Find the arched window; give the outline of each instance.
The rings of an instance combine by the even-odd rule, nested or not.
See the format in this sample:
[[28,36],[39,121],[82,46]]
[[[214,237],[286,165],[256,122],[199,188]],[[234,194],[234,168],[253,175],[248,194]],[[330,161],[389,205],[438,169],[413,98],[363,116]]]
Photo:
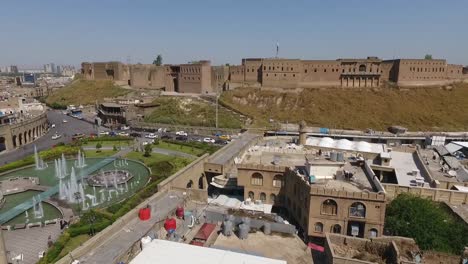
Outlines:
[[278,174],[273,177],[273,186],[279,188],[281,188],[283,185],[283,176],[279,174]]
[[337,214],[337,204],[334,200],[330,199],[326,199],[322,204],[321,212],[322,214],[335,215]]
[[260,199],[262,202],[266,202],[266,195],[263,191],[261,194],[260,192]]
[[254,200],[255,196],[254,198],[254,194],[251,190],[248,194],[248,198],[251,198],[249,199]]
[[270,201],[271,203],[275,203],[277,198],[275,194],[270,194]]
[[359,71],[361,72],[365,72],[366,70],[366,66],[363,64],[362,63],[359,67]]
[[315,232],[321,232],[319,233],[323,232],[323,224],[321,222],[317,222],[316,224],[315,222],[315,229],[314,227]]
[[349,215],[353,217],[360,217],[364,218],[366,214],[366,210],[365,205],[359,202],[356,202],[352,204],[349,210]]
[[259,173],[254,173],[251,178],[251,185],[253,185],[262,186],[263,184],[263,176]]
[[336,224],[332,226],[331,232],[333,233],[337,233],[337,234],[341,233],[341,226],[338,224]]
[[370,237],[373,238],[377,237],[378,236],[378,232],[377,229],[373,228],[371,228],[369,232],[370,233]]

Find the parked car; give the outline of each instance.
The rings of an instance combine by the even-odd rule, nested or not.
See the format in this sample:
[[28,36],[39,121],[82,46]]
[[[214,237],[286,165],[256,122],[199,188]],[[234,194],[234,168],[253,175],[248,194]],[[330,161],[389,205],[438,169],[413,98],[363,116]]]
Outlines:
[[182,136],[178,136],[177,135],[176,140],[183,141],[187,141],[188,139],[188,137],[186,136],[184,136],[180,135]]
[[226,135],[221,135],[220,134],[219,139],[224,140],[229,140],[230,138],[230,136]]
[[121,136],[128,137],[130,134],[127,132],[119,132],[118,135]]
[[161,136],[161,139],[172,139],[172,137],[170,135],[166,134],[165,134]]
[[207,138],[209,137],[205,138],[204,137],[203,142],[208,143],[215,143],[215,140],[211,138]]
[[66,119],[62,119],[64,120],[61,122],[66,123],[68,122]]
[[140,137],[141,135],[139,134],[141,133],[134,132],[130,133],[130,136],[133,137]]
[[116,132],[112,131],[110,131],[109,134],[111,136],[115,136],[118,134]]
[[56,126],[57,125],[53,124],[52,123],[51,128],[55,128]]
[[123,131],[128,130],[130,129],[130,126],[123,126],[122,125],[121,130],[125,130]]
[[228,141],[221,139],[216,139],[214,143],[216,144],[223,145],[228,144]]
[[147,138],[154,139],[158,138],[158,135],[157,135],[153,133],[150,133],[145,136]]
[[101,135],[109,135],[109,132],[107,131],[102,131],[98,134]]
[[177,131],[175,134],[178,136],[188,136],[188,133],[187,133],[183,131]]
[[52,140],[56,140],[62,137],[61,136],[61,135],[56,133],[52,136]]
[[73,135],[72,134],[72,138],[73,140],[83,138],[85,135],[82,133],[77,133]]

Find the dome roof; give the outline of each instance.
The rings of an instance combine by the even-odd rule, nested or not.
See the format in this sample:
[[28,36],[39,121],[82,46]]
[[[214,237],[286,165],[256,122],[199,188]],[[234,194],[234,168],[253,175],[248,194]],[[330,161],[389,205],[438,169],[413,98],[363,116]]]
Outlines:
[[352,144],[353,146],[352,142],[346,139],[342,139],[338,140],[336,144],[336,148],[349,150],[353,149]]
[[359,141],[356,145],[356,149],[357,151],[366,152],[371,152],[372,150],[371,144],[367,142],[363,141]]
[[323,147],[332,148],[333,146],[334,141],[333,139],[328,137],[325,137],[321,139],[318,145],[318,146]]

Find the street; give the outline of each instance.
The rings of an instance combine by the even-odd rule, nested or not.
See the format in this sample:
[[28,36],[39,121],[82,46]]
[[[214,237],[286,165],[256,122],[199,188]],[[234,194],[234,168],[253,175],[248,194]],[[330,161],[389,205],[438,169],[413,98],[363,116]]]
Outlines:
[[[46,134],[35,141],[10,152],[0,154],[0,166],[23,158],[34,153],[34,145],[36,145],[38,151],[49,149],[60,142],[67,143],[72,142],[72,135],[76,133],[81,133],[88,135],[92,133],[96,133],[96,130],[93,125],[87,122],[62,114],[62,111],[56,110],[50,110],[47,114],[50,125],[55,124],[55,128],[51,128]],[[62,135],[62,137],[56,140],[52,140],[52,136],[56,133]],[[67,123],[63,123],[63,120],[67,120]]]

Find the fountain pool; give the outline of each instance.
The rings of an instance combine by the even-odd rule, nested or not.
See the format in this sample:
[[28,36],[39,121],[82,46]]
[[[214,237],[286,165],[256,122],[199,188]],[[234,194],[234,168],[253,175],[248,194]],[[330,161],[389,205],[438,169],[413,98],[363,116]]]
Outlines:
[[[67,174],[62,180],[62,188],[66,182],[69,190],[71,185],[73,185],[73,195],[79,199],[77,200],[73,198],[63,200],[66,202],[72,201],[71,207],[75,210],[85,210],[97,207],[106,207],[131,196],[137,191],[145,186],[149,179],[150,174],[148,168],[142,164],[138,162],[130,160],[124,162],[105,162],[105,158],[86,158],[86,164],[81,168],[76,168],[75,165],[82,165],[83,161],[78,161],[75,159],[65,160]],[[35,166],[29,167],[8,173],[0,176],[1,180],[20,176],[25,177],[38,177],[40,185],[54,188],[59,185],[60,180],[56,175],[57,169],[55,165],[55,160],[45,165],[43,169],[37,170]],[[119,170],[127,171],[134,176],[124,184],[118,184],[116,189],[114,183],[109,183],[108,189],[104,186],[90,186],[85,179],[81,178],[103,171],[114,171]],[[16,196],[6,195],[6,204],[1,208],[0,213],[6,212],[16,206],[28,200],[32,200],[32,196],[39,194],[35,191],[31,193],[30,191],[20,193]],[[56,218],[49,215],[51,210],[47,209],[47,205],[43,204],[43,208],[45,216],[42,220]],[[16,218],[25,218],[25,212],[8,221],[12,221],[17,222]],[[70,181],[70,173],[74,170],[76,179]],[[30,208],[28,213],[30,218],[35,214]],[[52,197],[59,198],[59,192]],[[72,194],[68,193],[69,197]]]

